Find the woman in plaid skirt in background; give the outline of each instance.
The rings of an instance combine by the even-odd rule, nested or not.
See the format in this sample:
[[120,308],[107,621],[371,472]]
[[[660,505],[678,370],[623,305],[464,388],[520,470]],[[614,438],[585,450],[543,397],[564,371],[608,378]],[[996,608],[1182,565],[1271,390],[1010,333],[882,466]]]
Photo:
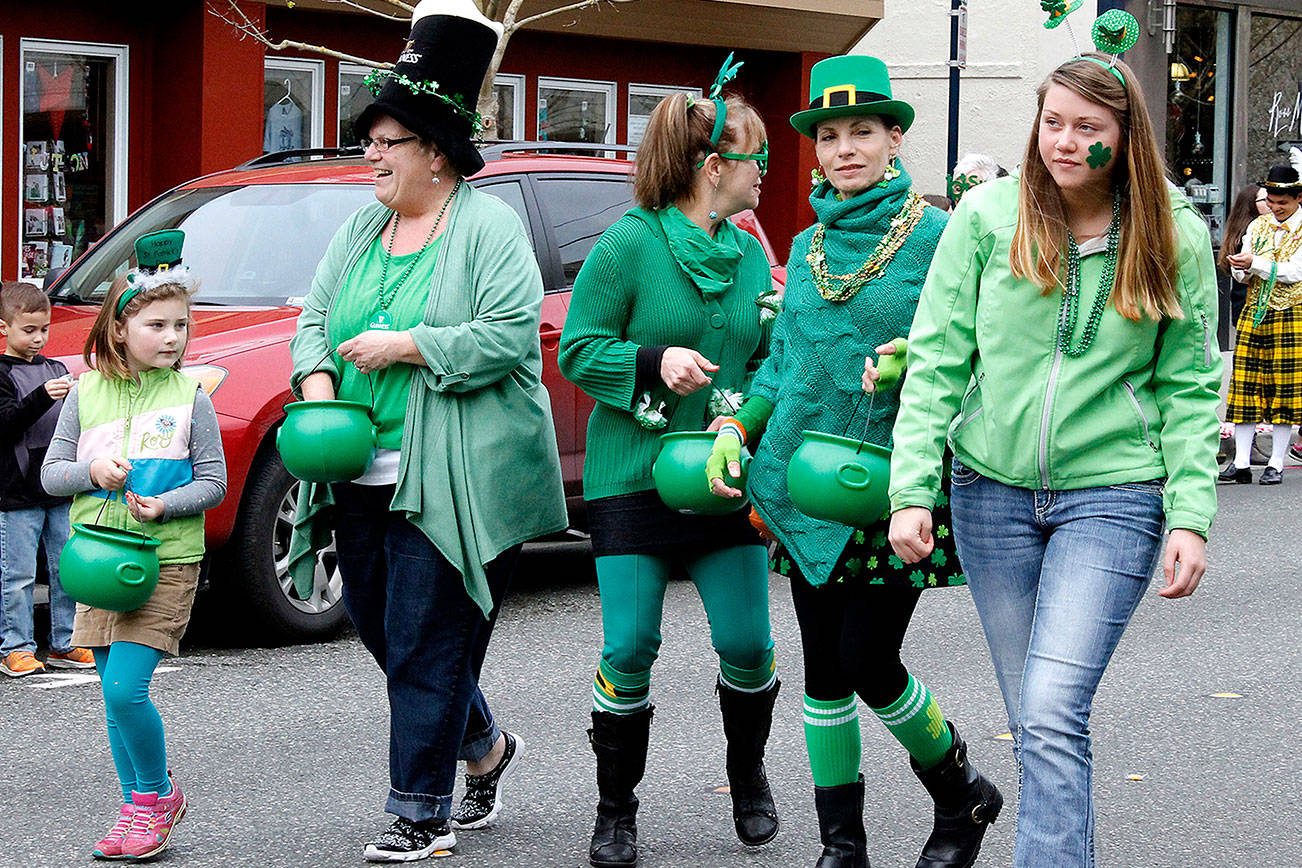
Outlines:
[[1270,210],[1252,222],[1242,240],[1240,252],[1226,258],[1235,280],[1249,282],[1247,300],[1236,324],[1237,333],[1226,419],[1235,425],[1236,454],[1233,461],[1218,477],[1222,482],[1251,483],[1250,452],[1258,421],[1274,425],[1271,457],[1258,482],[1263,485],[1280,484],[1287,449],[1302,420],[1302,207],[1302,180],[1297,169],[1284,165],[1270,168],[1264,185]]

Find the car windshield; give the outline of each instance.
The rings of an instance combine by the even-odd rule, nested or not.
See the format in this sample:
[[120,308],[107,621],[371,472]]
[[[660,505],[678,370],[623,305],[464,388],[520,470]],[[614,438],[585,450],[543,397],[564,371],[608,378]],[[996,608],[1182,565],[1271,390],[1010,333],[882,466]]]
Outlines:
[[186,234],[183,259],[199,280],[195,303],[243,306],[270,306],[301,303],[331,237],[354,211],[375,199],[371,184],[262,184],[236,187],[202,188],[177,192],[153,203],[98,244],[53,287],[52,298],[72,303],[101,303],[115,277],[135,266],[134,240],[147,232],[180,227]]

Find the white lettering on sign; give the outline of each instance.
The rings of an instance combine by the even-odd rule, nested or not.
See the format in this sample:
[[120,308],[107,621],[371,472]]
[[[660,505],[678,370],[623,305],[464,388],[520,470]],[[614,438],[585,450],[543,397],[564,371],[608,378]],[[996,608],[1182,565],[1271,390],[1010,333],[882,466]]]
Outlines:
[[1269,111],[1268,123],[1271,135],[1277,137],[1284,132],[1291,132],[1298,126],[1299,118],[1302,114],[1302,89],[1301,87],[1291,106],[1284,102],[1285,96],[1283,91],[1277,91],[1274,95]]

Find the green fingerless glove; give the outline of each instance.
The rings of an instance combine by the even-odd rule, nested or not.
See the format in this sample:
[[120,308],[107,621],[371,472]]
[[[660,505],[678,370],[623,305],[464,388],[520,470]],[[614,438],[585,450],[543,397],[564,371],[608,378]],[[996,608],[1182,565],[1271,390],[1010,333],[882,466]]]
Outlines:
[[906,338],[896,338],[891,342],[896,348],[895,353],[880,355],[876,363],[879,374],[877,385],[879,389],[889,389],[896,385],[902,377],[907,367],[907,356],[908,342]]
[[710,481],[716,478],[720,479],[727,483],[737,478],[727,472],[728,464],[732,462],[740,462],[742,444],[734,428],[730,426],[718,432],[706,464],[706,480],[708,485]]

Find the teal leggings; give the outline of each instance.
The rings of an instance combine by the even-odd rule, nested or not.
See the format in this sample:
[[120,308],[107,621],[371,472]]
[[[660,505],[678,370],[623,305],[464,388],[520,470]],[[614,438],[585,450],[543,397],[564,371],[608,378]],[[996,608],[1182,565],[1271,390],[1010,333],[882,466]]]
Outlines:
[[113,761],[120,780],[125,802],[130,802],[132,791],[168,794],[167,766],[162,718],[149,697],[149,687],[155,669],[165,652],[136,643],[115,641],[111,646],[92,648],[104,698],[109,742]]
[[712,644],[719,656],[725,679],[754,683],[756,678],[770,679],[773,668],[773,651],[768,608],[768,570],[766,548],[756,545],[730,547],[681,561],[648,555],[616,555],[595,558],[602,609],[604,642],[603,665],[627,676],[648,675],[660,648],[664,596],[673,565],[680,563],[694,583],[704,605],[710,627]]

